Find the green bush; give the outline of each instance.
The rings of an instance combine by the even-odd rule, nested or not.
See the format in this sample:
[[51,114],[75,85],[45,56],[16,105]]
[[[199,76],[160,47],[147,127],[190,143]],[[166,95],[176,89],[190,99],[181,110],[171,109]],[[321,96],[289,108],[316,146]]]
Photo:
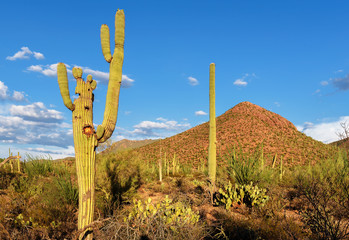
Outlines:
[[261,174],[264,169],[263,151],[258,146],[255,150],[253,154],[243,154],[241,146],[239,152],[236,151],[234,146],[233,150],[230,150],[228,154],[222,157],[228,164],[228,173],[231,179],[232,179],[237,183],[241,185],[248,184],[252,181],[252,182],[256,182],[260,181]]
[[313,166],[309,166],[302,171],[298,171],[298,175],[296,177],[295,187],[304,198],[304,205],[302,212],[302,218],[305,225],[309,228],[313,235],[312,237],[316,239],[348,239],[349,235],[349,225],[348,221],[349,217],[349,196],[348,192],[349,188],[349,175],[348,159],[346,154],[340,151],[339,150],[337,158],[324,160]]
[[79,206],[78,205],[79,196],[78,187],[77,185],[72,183],[71,177],[67,174],[61,174],[56,179],[55,177],[54,182],[59,191],[58,193],[62,198],[66,204],[69,204],[75,207]]
[[26,173],[29,178],[33,178],[37,176],[41,176],[46,177],[50,174],[54,172],[54,166],[53,168],[52,158],[49,156],[42,156],[34,157],[30,155],[26,155],[27,160],[23,162],[23,168],[25,173]]
[[141,183],[141,173],[142,169],[138,154],[131,151],[124,151],[114,154],[104,155],[102,159],[98,159],[99,163],[97,163],[96,185],[97,195],[97,206],[102,209],[105,216],[112,215],[114,210],[123,203],[131,203],[134,196]]

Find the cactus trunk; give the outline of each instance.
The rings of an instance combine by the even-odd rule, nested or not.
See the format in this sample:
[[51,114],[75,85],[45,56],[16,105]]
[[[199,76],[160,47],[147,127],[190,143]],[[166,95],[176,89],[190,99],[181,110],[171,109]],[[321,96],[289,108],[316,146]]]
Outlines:
[[95,200],[95,166],[96,148],[98,144],[103,142],[110,138],[114,130],[117,118],[118,105],[122,74],[122,68],[124,53],[123,49],[124,39],[124,30],[125,22],[123,10],[117,10],[115,17],[115,23],[116,27],[115,36],[115,47],[113,56],[111,58],[109,43],[109,29],[106,25],[102,25],[101,30],[101,37],[102,51],[105,58],[110,65],[109,81],[105,111],[102,125],[98,126],[96,130],[93,124],[93,104],[94,96],[92,92],[96,87],[96,81],[92,79],[91,75],[87,76],[86,83],[82,78],[82,69],[73,67],[72,73],[77,83],[75,93],[80,95],[72,104],[70,97],[68,85],[67,71],[64,63],[59,63],[57,67],[57,73],[60,90],[65,106],[72,111],[73,134],[74,138],[76,165],[79,189],[79,201],[78,228],[81,233],[78,239],[93,239],[92,229],[89,225],[93,223],[93,219]]
[[[73,130],[75,150],[76,165],[79,189],[79,206],[78,225],[78,229],[82,229],[92,223],[94,210],[94,196],[95,188],[94,184],[95,180],[95,148],[98,144],[93,126],[93,106],[92,102],[93,98],[91,83],[89,82],[85,82],[81,77],[77,79],[77,83],[76,92],[80,94],[80,97],[74,101],[75,109],[73,112]],[[81,235],[87,235],[92,229],[85,229],[88,230]],[[88,237],[85,239],[93,239]]]
[[209,140],[208,161],[208,170],[209,178],[213,187],[215,185],[216,175],[216,125],[215,104],[215,64],[211,62],[210,66],[209,83],[209,114],[210,118],[209,125]]
[[17,172],[20,173],[21,172],[20,159],[20,155],[18,151],[18,155],[17,158],[18,156],[17,161]]

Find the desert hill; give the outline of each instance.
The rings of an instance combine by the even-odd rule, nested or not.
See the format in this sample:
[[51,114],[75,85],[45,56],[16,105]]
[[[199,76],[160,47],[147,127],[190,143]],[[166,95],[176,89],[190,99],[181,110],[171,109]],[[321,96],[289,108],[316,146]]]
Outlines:
[[[220,116],[216,118],[217,132],[217,155],[222,156],[233,149],[234,145],[237,151],[241,151],[245,153],[253,153],[259,147],[263,146],[263,152],[267,165],[271,162],[276,153],[279,160],[282,155],[284,164],[305,164],[314,163],[320,159],[327,158],[336,151],[334,147],[315,140],[298,131],[294,125],[289,121],[281,116],[249,102],[242,102],[237,105]],[[163,155],[171,158],[175,153],[181,163],[192,163],[196,165],[207,159],[209,140],[209,123],[207,122],[174,136],[146,145],[135,150],[139,152],[149,160],[159,159],[160,153],[160,148]],[[220,165],[223,160],[218,157],[217,160]]]
[[122,139],[122,140],[115,142],[108,148],[104,150],[101,154],[111,153],[122,150],[132,149],[141,147],[154,142],[158,140],[147,139],[143,140],[134,140]]

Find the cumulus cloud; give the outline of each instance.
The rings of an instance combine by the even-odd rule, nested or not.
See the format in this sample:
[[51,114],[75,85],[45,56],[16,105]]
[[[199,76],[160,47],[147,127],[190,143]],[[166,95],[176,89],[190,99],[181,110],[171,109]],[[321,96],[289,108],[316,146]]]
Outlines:
[[[93,70],[87,67],[83,67],[79,66],[83,71],[83,72],[87,74],[90,74],[94,77],[92,78],[102,83],[103,84],[108,84],[109,80],[109,73],[96,70]],[[123,74],[122,77],[121,87],[126,88],[132,87],[135,80],[132,79],[126,75]]]
[[29,151],[37,153],[40,153],[54,155],[64,155],[73,156],[75,152],[73,146],[69,146],[68,148],[58,149],[52,149],[48,147],[31,147],[25,148]]
[[248,85],[248,80],[250,80],[257,77],[256,76],[253,72],[252,74],[247,73],[245,74],[240,78],[236,79],[233,84],[237,86],[242,86],[244,87]]
[[155,120],[160,121],[166,122],[167,121],[168,121],[166,118],[160,117]]
[[190,128],[190,124],[185,122],[183,123],[179,123],[173,120],[168,120],[164,118],[158,118],[157,121],[143,121],[133,126],[133,130],[127,130],[116,126],[116,138],[121,139],[127,138],[128,139],[133,139],[137,140],[153,138],[162,138],[171,136],[186,130]]
[[195,113],[196,116],[203,116],[207,115],[207,113],[201,110],[197,111]]
[[73,137],[71,128],[67,128],[64,124],[56,122],[39,121],[25,120],[24,118],[17,116],[8,116],[0,115],[0,125],[7,130],[4,132],[0,131],[0,141],[9,141],[13,142],[17,144],[37,144],[47,146],[52,146],[65,147],[73,145]]
[[129,87],[133,86],[133,84],[135,80],[134,80],[130,78],[126,75],[122,75],[122,78],[121,87],[125,88],[129,88]]
[[25,100],[24,93],[22,92],[17,91],[13,91],[13,92],[12,96],[11,96],[7,86],[6,86],[4,82],[0,81],[0,100],[8,100],[21,101]]
[[247,86],[248,83],[243,79],[238,79],[236,80],[235,80],[233,84],[239,86]]
[[35,58],[39,60],[42,59],[44,59],[44,55],[42,53],[38,52],[33,52],[27,47],[22,47],[20,51],[16,52],[13,56],[7,56],[6,59],[12,61],[19,59],[29,59],[33,54],[34,58]]
[[297,127],[298,130],[315,139],[319,141],[321,141],[325,143],[330,143],[339,140],[337,134],[338,133],[344,131],[341,127],[340,123],[347,122],[349,122],[349,116],[344,116],[334,121],[328,122],[330,121],[318,123],[317,124],[310,122],[306,122],[302,125],[298,126]]
[[[49,77],[57,77],[57,67],[58,63],[54,63],[56,64],[44,65],[32,65],[27,68],[28,71],[37,72]],[[98,70],[94,70],[88,67],[78,66],[74,66],[82,69],[84,74],[92,75],[93,79],[94,79],[98,82],[104,84],[108,84],[109,80],[109,73],[100,71]],[[126,75],[122,75],[122,78],[121,87],[126,88],[133,86],[135,80],[130,78]],[[65,64],[67,68],[67,72],[71,74],[72,72],[70,65],[66,64]]]
[[[27,68],[28,71],[38,72],[46,76],[51,77],[56,77],[57,75],[57,67],[58,63],[54,63],[56,64],[46,65],[32,65]],[[69,65],[65,65],[68,67],[69,67]]]
[[24,99],[24,94],[22,92],[14,91],[13,94],[13,96],[12,96],[14,100],[19,101],[25,100]]
[[8,98],[8,95],[7,90],[8,92],[8,87],[1,81],[0,82],[0,99],[4,99]]
[[20,117],[25,120],[35,121],[40,122],[61,122],[63,119],[62,113],[58,111],[51,109],[47,109],[43,103],[41,102],[35,102],[35,103],[28,105],[12,105],[10,108],[10,112],[12,116],[15,116]]
[[188,76],[189,83],[191,86],[195,86],[199,84],[199,81],[195,78],[190,76],[189,78]]
[[34,58],[36,58],[38,60],[44,59],[44,55],[41,53],[37,52],[33,52]]

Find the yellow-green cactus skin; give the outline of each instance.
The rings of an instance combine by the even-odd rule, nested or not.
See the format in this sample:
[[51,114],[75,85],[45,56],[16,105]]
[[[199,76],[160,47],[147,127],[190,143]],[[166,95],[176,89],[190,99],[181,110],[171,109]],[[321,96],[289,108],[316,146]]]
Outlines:
[[[72,73],[77,83],[75,93],[80,96],[72,102],[70,98],[68,84],[67,71],[64,63],[59,63],[57,67],[57,73],[60,90],[65,106],[72,111],[72,118],[76,165],[79,189],[79,202],[78,229],[81,230],[93,222],[93,218],[95,201],[95,158],[96,154],[95,150],[98,144],[103,142],[110,138],[114,130],[117,118],[119,95],[121,85],[122,73],[122,68],[124,53],[123,44],[124,46],[124,35],[125,19],[123,10],[117,10],[115,17],[115,49],[112,57],[110,53],[109,40],[109,30],[106,25],[102,25],[101,30],[101,42],[103,55],[107,62],[110,63],[109,82],[103,123],[95,129],[93,122],[93,102],[94,98],[93,91],[97,85],[96,81],[92,79],[92,75],[88,75],[86,81],[82,78],[82,69],[74,67]],[[88,228],[80,235],[80,239],[93,239],[92,229]]]
[[215,185],[216,175],[216,125],[215,104],[215,64],[211,62],[210,66],[209,75],[209,118],[210,116],[209,125],[209,140],[208,161],[208,172],[210,181],[213,186]]
[[101,30],[101,40],[102,50],[105,60],[110,63],[109,76],[109,81],[107,94],[106,99],[106,105],[102,125],[98,126],[104,134],[98,133],[98,141],[101,143],[106,141],[112,134],[114,130],[117,119],[118,105],[119,94],[121,85],[122,77],[122,67],[124,56],[124,31],[125,25],[124,14],[123,10],[118,10],[115,17],[115,47],[114,52],[111,58],[109,42],[106,38],[109,37],[109,29],[106,25],[102,25]]

